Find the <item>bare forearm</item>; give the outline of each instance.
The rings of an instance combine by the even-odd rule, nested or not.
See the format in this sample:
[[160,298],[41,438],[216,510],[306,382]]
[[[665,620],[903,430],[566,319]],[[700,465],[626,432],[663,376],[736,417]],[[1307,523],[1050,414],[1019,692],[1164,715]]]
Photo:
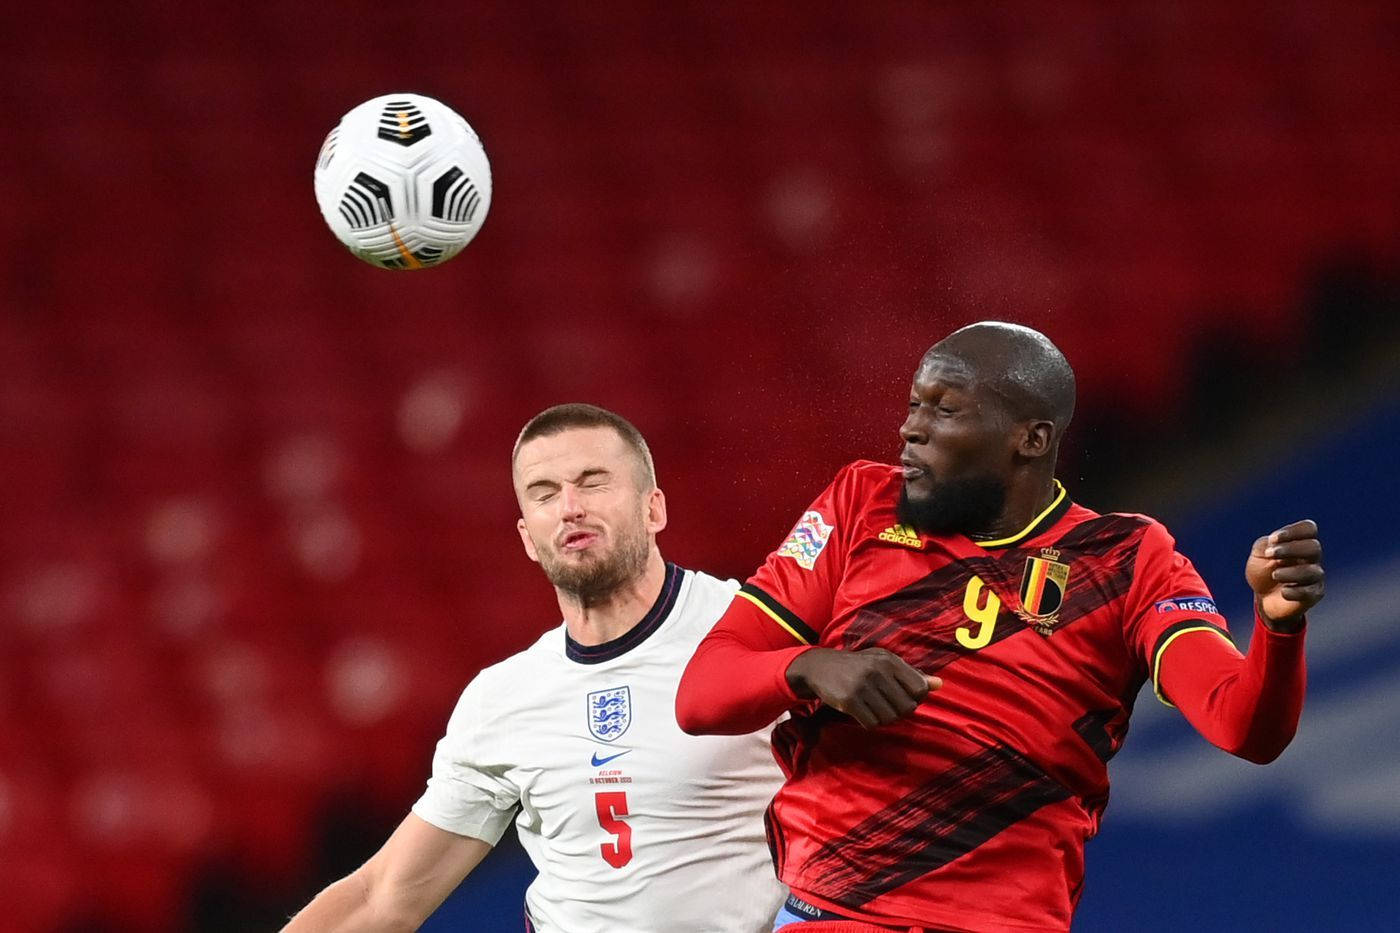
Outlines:
[[283,933],[325,933],[330,930],[339,933],[392,933],[416,930],[419,924],[412,917],[394,916],[392,910],[374,902],[370,882],[358,871],[326,887],[284,927]]
[[469,873],[480,863],[492,847],[484,840],[443,830],[410,812],[378,853],[352,874],[326,888],[284,928],[283,933],[362,933],[415,931]]

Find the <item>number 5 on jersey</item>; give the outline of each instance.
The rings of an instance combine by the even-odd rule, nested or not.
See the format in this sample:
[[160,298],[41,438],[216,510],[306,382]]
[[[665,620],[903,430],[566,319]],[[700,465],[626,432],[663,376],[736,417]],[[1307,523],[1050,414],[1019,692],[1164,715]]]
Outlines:
[[599,824],[604,830],[616,837],[616,841],[600,844],[601,855],[606,862],[614,868],[622,868],[632,859],[631,834],[631,826],[620,818],[628,815],[629,811],[625,792],[612,791],[595,793],[595,807]]

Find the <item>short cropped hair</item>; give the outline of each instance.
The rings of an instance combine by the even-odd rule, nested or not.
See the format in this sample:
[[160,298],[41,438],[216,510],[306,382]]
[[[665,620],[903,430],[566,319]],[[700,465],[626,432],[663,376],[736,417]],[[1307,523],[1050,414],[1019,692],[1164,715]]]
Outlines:
[[556,435],[568,429],[602,427],[611,428],[636,455],[640,469],[639,473],[640,487],[645,491],[656,487],[656,477],[653,459],[643,435],[632,423],[617,413],[586,403],[566,403],[550,407],[530,419],[523,428],[513,448],[511,462],[513,468],[521,448],[528,442],[537,438]]

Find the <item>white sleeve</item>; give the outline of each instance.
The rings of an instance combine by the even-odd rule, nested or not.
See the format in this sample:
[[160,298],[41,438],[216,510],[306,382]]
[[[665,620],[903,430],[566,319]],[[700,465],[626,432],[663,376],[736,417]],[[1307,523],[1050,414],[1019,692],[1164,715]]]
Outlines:
[[505,775],[511,765],[500,760],[502,755],[490,753],[481,701],[482,689],[479,676],[464,691],[449,721],[445,735],[437,745],[426,791],[412,807],[413,813],[438,828],[496,845],[512,819],[520,798],[519,791]]

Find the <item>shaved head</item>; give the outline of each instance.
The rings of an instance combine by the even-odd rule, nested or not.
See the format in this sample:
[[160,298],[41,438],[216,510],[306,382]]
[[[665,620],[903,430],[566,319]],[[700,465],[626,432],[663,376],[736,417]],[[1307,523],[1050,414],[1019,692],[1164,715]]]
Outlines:
[[990,390],[1004,405],[1007,412],[1014,420],[1041,419],[1054,422],[1056,438],[1062,435],[1073,415],[1076,395],[1074,372],[1061,352],[1043,333],[1018,324],[988,321],[971,324],[956,331],[929,349],[924,356],[920,368],[940,364],[962,370],[970,382]]
[[955,532],[994,538],[1015,532],[1050,501],[1058,446],[1075,410],[1075,379],[1067,360],[1046,336],[1030,328],[1001,322],[981,322],[957,330],[930,348],[922,358],[911,385],[908,414],[901,429],[904,482],[897,513],[902,522],[931,533]]

